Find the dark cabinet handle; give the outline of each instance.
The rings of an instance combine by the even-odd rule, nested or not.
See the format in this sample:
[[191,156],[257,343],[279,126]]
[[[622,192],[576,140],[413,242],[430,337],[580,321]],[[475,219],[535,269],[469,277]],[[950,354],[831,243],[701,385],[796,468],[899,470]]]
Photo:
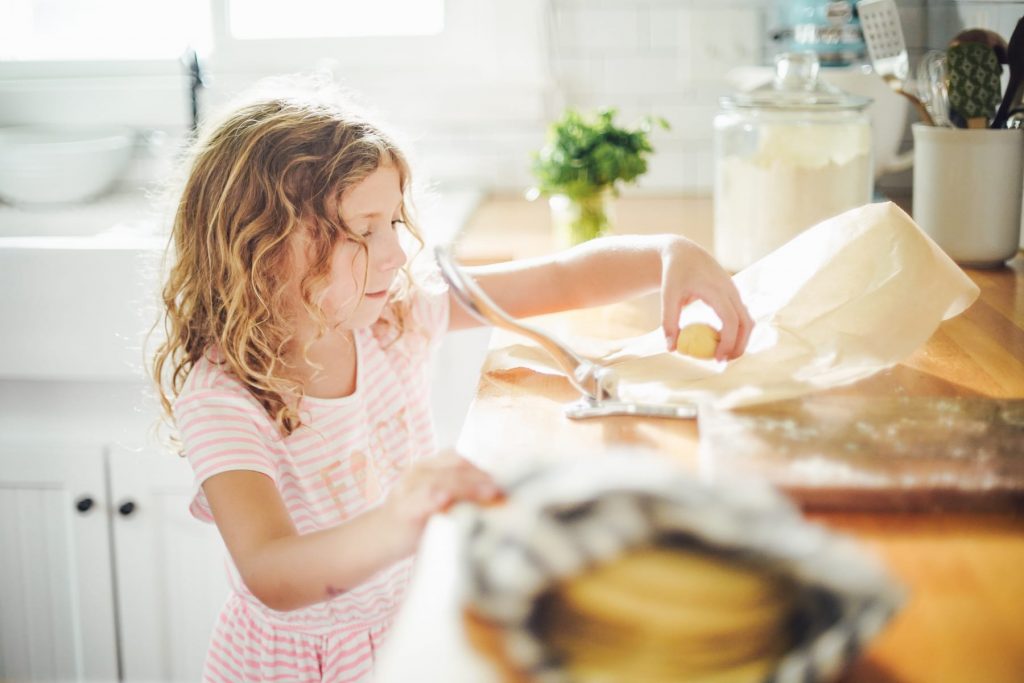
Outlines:
[[75,506],[77,510],[81,513],[85,513],[89,511],[94,505],[94,500],[90,496],[86,495],[77,499]]
[[133,501],[129,500],[122,503],[118,508],[118,512],[123,516],[130,516],[136,510],[136,505]]

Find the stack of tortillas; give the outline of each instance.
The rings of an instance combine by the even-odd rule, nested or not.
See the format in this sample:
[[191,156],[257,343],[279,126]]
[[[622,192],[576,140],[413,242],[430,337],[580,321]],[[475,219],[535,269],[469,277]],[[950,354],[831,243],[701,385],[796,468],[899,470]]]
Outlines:
[[640,680],[655,683],[680,680],[722,683],[762,682],[793,641],[789,631],[795,594],[792,583],[757,570],[698,553],[669,548],[637,550],[566,581],[540,599],[534,619],[536,632],[565,664],[574,681]]

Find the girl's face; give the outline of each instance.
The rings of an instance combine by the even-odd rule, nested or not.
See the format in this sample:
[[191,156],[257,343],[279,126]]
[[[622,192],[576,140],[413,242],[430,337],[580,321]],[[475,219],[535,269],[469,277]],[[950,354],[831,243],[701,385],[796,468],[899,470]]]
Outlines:
[[[406,262],[406,256],[399,242],[398,228],[401,220],[400,210],[403,198],[398,170],[392,164],[382,164],[361,182],[347,189],[340,197],[342,221],[350,230],[365,238],[367,249],[349,239],[339,239],[330,258],[330,272],[327,286],[319,302],[331,326],[340,329],[351,329],[367,327],[377,321],[387,300],[388,291],[399,270]],[[301,268],[305,258],[299,258]]]

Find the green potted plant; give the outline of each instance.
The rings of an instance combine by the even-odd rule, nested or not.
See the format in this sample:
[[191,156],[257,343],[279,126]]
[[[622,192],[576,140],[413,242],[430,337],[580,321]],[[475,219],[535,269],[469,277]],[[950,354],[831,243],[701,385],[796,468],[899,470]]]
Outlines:
[[614,108],[603,108],[590,118],[571,108],[549,128],[547,144],[533,156],[532,171],[538,182],[537,191],[550,199],[556,231],[570,244],[580,243],[606,233],[609,228],[608,210],[611,198],[618,195],[618,184],[633,183],[647,171],[647,156],[654,151],[649,140],[649,133],[655,123],[668,130],[668,123],[662,118],[645,117],[635,129],[621,128],[613,121],[617,112]]

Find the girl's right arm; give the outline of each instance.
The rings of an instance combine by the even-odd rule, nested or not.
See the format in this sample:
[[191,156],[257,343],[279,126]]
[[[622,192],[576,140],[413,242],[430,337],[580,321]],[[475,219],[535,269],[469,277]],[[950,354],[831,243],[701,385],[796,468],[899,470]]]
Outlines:
[[256,471],[236,470],[213,475],[202,484],[215,521],[243,581],[256,598],[272,609],[280,611],[294,610],[329,599],[360,584],[377,572],[414,552],[428,518],[460,499],[485,503],[495,499],[500,493],[490,476],[457,455],[451,454],[418,462],[408,469],[390,492],[383,503],[335,527],[299,536],[272,479]]

